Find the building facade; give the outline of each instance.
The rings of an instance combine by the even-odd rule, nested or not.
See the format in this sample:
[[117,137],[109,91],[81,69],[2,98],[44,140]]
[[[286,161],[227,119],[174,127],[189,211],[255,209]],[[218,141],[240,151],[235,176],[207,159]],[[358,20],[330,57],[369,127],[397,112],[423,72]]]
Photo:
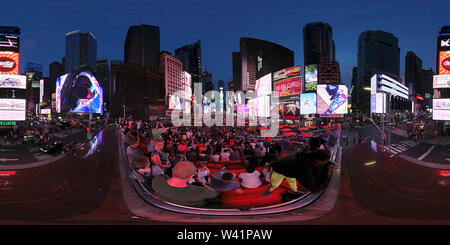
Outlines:
[[178,91],[183,91],[184,86],[183,83],[183,65],[181,61],[166,51],[162,51],[160,55],[160,64],[161,72],[164,78],[165,90],[165,96],[167,103],[167,107],[169,104],[169,97],[176,93]]
[[191,74],[192,78],[192,83],[197,83],[201,82],[202,70],[202,63],[201,42],[199,39],[197,42],[180,47],[175,50],[175,56],[182,62],[183,66],[183,70]]
[[142,24],[137,26],[130,26],[127,33],[124,48],[124,62],[127,64],[132,64],[144,67],[149,70],[156,72],[160,71],[159,65],[160,45],[160,32],[158,26],[146,25]]
[[[240,81],[234,83],[236,88],[245,91],[254,90],[255,86],[256,80],[268,74],[285,68],[294,66],[294,53],[293,51],[275,43],[257,39],[244,37],[240,39],[241,76]],[[236,70],[232,72],[235,74]]]
[[399,72],[400,66],[400,49],[398,45],[398,38],[392,34],[387,32],[376,30],[378,31],[367,31],[360,34],[358,42],[357,77],[356,96],[359,97],[358,104],[356,104],[356,109],[358,109],[362,112],[367,114],[370,113],[370,90],[364,89],[370,87],[370,79],[375,74],[385,74],[398,81],[400,80]]
[[335,47],[332,35],[332,29],[330,25],[326,23],[320,22],[316,22],[307,24],[303,29],[303,37],[304,59],[304,65],[317,64],[325,63],[326,64],[332,63],[335,59]]
[[111,116],[116,118],[125,114],[127,117],[131,115],[135,119],[148,119],[150,115],[149,106],[155,106],[157,107],[164,106],[165,100],[164,77],[158,72],[154,72],[149,69],[146,69],[138,65],[128,64],[124,64],[120,62],[111,61],[111,87],[110,91],[111,105]]
[[414,52],[410,51],[406,53],[405,62],[405,85],[410,89],[410,93],[414,94],[423,95],[422,86],[421,87],[422,77],[422,61]]
[[93,34],[89,32],[83,32],[80,30],[76,30],[65,34],[65,73],[69,73],[69,72],[82,69],[86,69],[94,73],[95,73],[96,69],[97,51],[97,41]]
[[103,89],[103,94],[104,110],[105,112],[109,112],[110,108],[110,70],[108,60],[97,60],[96,65],[96,72],[95,76],[100,85]]

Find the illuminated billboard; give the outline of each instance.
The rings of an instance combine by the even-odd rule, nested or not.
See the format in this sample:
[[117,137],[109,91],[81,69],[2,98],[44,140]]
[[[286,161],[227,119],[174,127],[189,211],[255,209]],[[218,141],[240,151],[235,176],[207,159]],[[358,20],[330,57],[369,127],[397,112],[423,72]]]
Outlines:
[[183,72],[183,84],[188,86],[191,87],[192,87],[192,80],[191,76],[188,72],[184,71]]
[[19,73],[19,53],[15,52],[7,51],[0,51],[0,75],[18,75]]
[[183,99],[175,95],[169,95],[169,109],[173,109],[182,110]]
[[310,91],[315,91],[317,88],[318,76],[318,72],[317,65],[315,64],[311,65],[306,65],[305,68],[305,82],[304,87],[305,85],[305,92]]
[[347,97],[348,91],[347,87],[344,85],[334,85],[328,84],[330,85],[317,85],[317,114],[329,115],[330,114],[344,114],[348,113],[348,101]]
[[84,71],[80,72],[73,72],[64,75],[56,79],[56,108],[58,113],[96,113],[103,114],[103,90],[102,88],[94,76],[89,71]]
[[272,79],[272,74],[270,73],[256,80],[255,89],[255,91],[258,97],[259,96],[270,95],[272,92],[272,82],[271,77]]
[[26,100],[24,99],[0,99],[0,121],[23,121],[25,120],[26,108]]
[[0,50],[2,51],[6,51],[19,52],[19,38],[18,36],[4,35],[0,35]]
[[302,86],[302,80],[301,76],[297,76],[299,77],[290,78],[279,81],[274,83],[274,91],[275,97],[280,97],[294,95],[301,94]]
[[289,120],[296,119],[300,119],[300,101],[298,100],[296,101],[290,101],[282,102],[282,115],[283,119],[291,119]]
[[450,88],[450,75],[434,75],[433,78],[433,88]]
[[256,116],[261,117],[269,117],[270,115],[270,96],[261,96],[254,99],[255,102],[254,107],[257,108],[256,115]]
[[440,51],[439,54],[439,74],[437,75],[450,75],[450,51]]
[[371,113],[386,113],[387,103],[387,101],[386,94],[382,93],[374,93],[376,94],[371,94]]
[[286,68],[276,72],[274,72],[273,77],[273,81],[276,81],[292,77],[295,77],[300,76],[301,72],[301,67],[302,66],[298,65],[297,66]]
[[440,45],[440,47],[450,47],[450,38],[446,38],[448,39],[442,39]]
[[450,99],[433,99],[433,120],[450,120]]
[[0,88],[4,88],[21,89],[26,89],[26,76],[22,75],[0,75]]
[[300,94],[300,114],[303,115],[312,114],[316,114],[317,109],[316,106],[316,93],[302,93],[304,94]]

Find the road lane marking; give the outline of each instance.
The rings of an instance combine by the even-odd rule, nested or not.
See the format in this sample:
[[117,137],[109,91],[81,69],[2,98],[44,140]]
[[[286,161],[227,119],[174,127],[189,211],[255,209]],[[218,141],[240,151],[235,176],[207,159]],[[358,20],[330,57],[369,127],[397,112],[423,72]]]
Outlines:
[[421,156],[416,159],[421,160],[422,160],[437,146],[435,145],[434,145],[428,149],[427,152],[426,152]]

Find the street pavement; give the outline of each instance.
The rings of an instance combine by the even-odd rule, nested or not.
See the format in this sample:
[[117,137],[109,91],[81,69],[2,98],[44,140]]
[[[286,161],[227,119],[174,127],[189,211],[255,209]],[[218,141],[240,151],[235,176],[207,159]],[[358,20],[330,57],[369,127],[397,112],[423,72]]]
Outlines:
[[[34,163],[42,161],[47,161],[53,158],[58,156],[64,153],[49,154],[41,152],[38,145],[33,143],[24,144],[15,146],[9,145],[4,145],[0,146],[0,166],[25,164]],[[68,130],[50,135],[54,137],[59,141],[64,144],[71,143],[84,143],[88,142],[86,130],[82,129],[75,129],[71,130]],[[100,129],[93,129],[92,134],[94,135],[98,133]]]

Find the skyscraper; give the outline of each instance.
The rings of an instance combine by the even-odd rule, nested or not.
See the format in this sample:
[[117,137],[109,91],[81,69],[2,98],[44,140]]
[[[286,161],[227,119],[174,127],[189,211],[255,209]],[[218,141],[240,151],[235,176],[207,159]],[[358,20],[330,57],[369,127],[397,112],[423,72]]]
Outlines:
[[203,72],[202,75],[201,79],[202,85],[202,93],[208,92],[209,91],[214,90],[214,86],[212,78],[213,80],[213,75],[207,71]]
[[304,59],[304,65],[327,63],[326,64],[332,63],[335,59],[335,47],[332,35],[332,29],[330,25],[326,23],[320,22],[316,22],[307,24],[303,29],[303,37]]
[[150,71],[158,72],[160,71],[159,66],[160,44],[160,32],[158,26],[146,25],[142,24],[138,26],[130,26],[128,30],[125,42],[124,49],[124,62],[127,64],[134,64],[152,70]]
[[240,52],[232,52],[232,57],[233,77],[233,88],[232,90],[230,86],[230,90],[237,91],[242,90],[242,87],[240,86],[242,83],[242,62]]
[[43,94],[43,88],[41,88],[41,85],[44,86],[44,84],[41,84],[41,80],[43,77],[43,66],[39,64],[28,62],[26,65],[25,76],[26,74],[27,88],[27,111],[32,112],[36,111],[35,110],[35,106],[41,102],[41,97],[40,99],[41,92],[41,90]]
[[[183,65],[181,61],[166,51],[162,51],[160,57],[160,63],[161,73],[163,74],[165,83],[165,96],[167,103],[169,100],[169,96],[173,95],[178,91],[183,91]],[[166,104],[169,105],[169,103]],[[172,109],[174,108],[169,108]]]
[[199,39],[197,42],[180,47],[175,50],[175,55],[183,64],[183,70],[191,74],[192,78],[192,83],[197,83],[201,82],[202,70],[201,47],[201,42]]
[[410,94],[419,94],[423,96],[422,85],[421,87],[422,77],[422,61],[414,52],[410,51],[406,53],[405,62],[405,80],[406,84],[405,84],[410,90]]
[[399,72],[400,66],[400,49],[398,46],[398,38],[392,34],[387,32],[376,30],[378,31],[367,31],[360,34],[358,42],[357,77],[358,82],[357,85],[357,95],[359,98],[359,104],[356,106],[363,112],[370,113],[370,91],[363,89],[370,87],[370,79],[375,74],[385,74],[393,78],[398,81],[400,80]]
[[105,105],[104,108],[105,111],[110,111],[110,69],[109,67],[108,60],[97,60],[96,65],[96,72],[95,76],[97,80],[103,89],[103,101]]
[[97,51],[97,41],[93,34],[89,32],[82,32],[81,30],[77,30],[67,33],[66,32],[65,57],[65,72],[67,73],[76,70],[82,69],[86,69],[91,71],[95,73],[96,69]]
[[[244,37],[240,39],[241,74],[241,80],[234,85],[244,91],[254,90],[256,80],[265,75],[285,68],[294,66],[294,53],[293,51],[282,46],[271,42],[252,38],[246,38]],[[234,74],[237,71],[233,71]]]

